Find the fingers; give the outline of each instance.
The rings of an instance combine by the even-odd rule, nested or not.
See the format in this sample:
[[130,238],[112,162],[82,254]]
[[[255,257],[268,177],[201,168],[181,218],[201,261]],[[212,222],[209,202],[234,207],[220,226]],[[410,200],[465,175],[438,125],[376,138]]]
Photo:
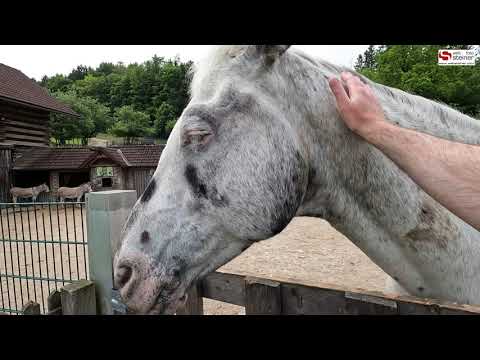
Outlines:
[[349,102],[349,98],[342,84],[339,80],[335,78],[330,78],[329,83],[330,87],[336,99],[339,109],[343,109],[347,106]]
[[350,94],[353,94],[360,89],[364,87],[363,83],[361,82],[359,78],[348,72],[342,72],[341,77],[344,81]]

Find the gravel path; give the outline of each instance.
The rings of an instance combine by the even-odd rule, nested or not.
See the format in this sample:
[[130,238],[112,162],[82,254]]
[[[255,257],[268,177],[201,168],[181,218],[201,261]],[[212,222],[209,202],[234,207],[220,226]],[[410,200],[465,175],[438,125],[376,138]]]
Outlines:
[[[312,284],[330,284],[375,291],[382,291],[387,275],[345,237],[334,229],[325,221],[314,218],[302,217],[295,218],[283,232],[273,238],[254,245],[241,255],[222,267],[219,271],[274,279]],[[245,308],[211,300],[205,298],[204,303],[205,313],[215,315],[243,314]]]

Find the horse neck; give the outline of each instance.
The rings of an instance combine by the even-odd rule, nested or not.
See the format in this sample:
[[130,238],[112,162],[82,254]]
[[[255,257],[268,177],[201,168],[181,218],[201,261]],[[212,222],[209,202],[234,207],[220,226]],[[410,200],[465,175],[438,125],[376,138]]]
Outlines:
[[381,103],[388,121],[404,128],[420,131],[437,137],[452,141],[475,145],[480,144],[480,122],[445,105],[395,89],[389,88],[375,83],[371,83]]
[[[366,255],[391,276],[400,279],[402,285],[413,294],[458,300],[469,301],[480,295],[479,287],[472,284],[479,281],[479,275],[465,275],[476,261],[475,254],[480,253],[480,234],[448,211],[431,198],[389,159],[377,149],[346,128],[336,109],[335,103],[323,74],[319,74],[316,97],[301,94],[290,102],[297,104],[289,116],[305,147],[312,175],[303,203],[297,212],[297,216],[311,216],[323,218],[357,245]],[[407,110],[408,103],[402,106],[382,94],[380,99],[390,121],[398,122],[402,126],[423,130],[437,136],[473,143],[478,140],[468,134],[467,128],[475,128],[478,135],[478,126],[461,114],[459,121],[446,116],[437,124],[433,118],[424,118],[431,113],[428,103],[421,103],[417,109]],[[451,259],[461,253],[463,257],[453,265]]]

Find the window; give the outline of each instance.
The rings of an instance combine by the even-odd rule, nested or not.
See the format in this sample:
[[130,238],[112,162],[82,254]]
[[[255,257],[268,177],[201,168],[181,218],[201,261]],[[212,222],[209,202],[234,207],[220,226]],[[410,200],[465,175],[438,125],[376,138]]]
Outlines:
[[112,187],[112,179],[110,178],[102,178],[102,187]]
[[96,177],[111,176],[113,176],[113,167],[96,167]]

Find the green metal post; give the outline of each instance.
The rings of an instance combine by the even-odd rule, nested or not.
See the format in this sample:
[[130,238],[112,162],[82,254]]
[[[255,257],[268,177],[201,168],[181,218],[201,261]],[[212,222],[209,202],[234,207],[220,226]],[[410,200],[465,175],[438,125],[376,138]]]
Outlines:
[[86,198],[87,218],[88,252],[90,280],[94,282],[97,296],[97,313],[105,315],[113,314],[112,305],[113,273],[113,256],[119,246],[120,236],[123,225],[127,218],[137,199],[136,190],[114,190],[110,191],[94,192],[87,194]]

